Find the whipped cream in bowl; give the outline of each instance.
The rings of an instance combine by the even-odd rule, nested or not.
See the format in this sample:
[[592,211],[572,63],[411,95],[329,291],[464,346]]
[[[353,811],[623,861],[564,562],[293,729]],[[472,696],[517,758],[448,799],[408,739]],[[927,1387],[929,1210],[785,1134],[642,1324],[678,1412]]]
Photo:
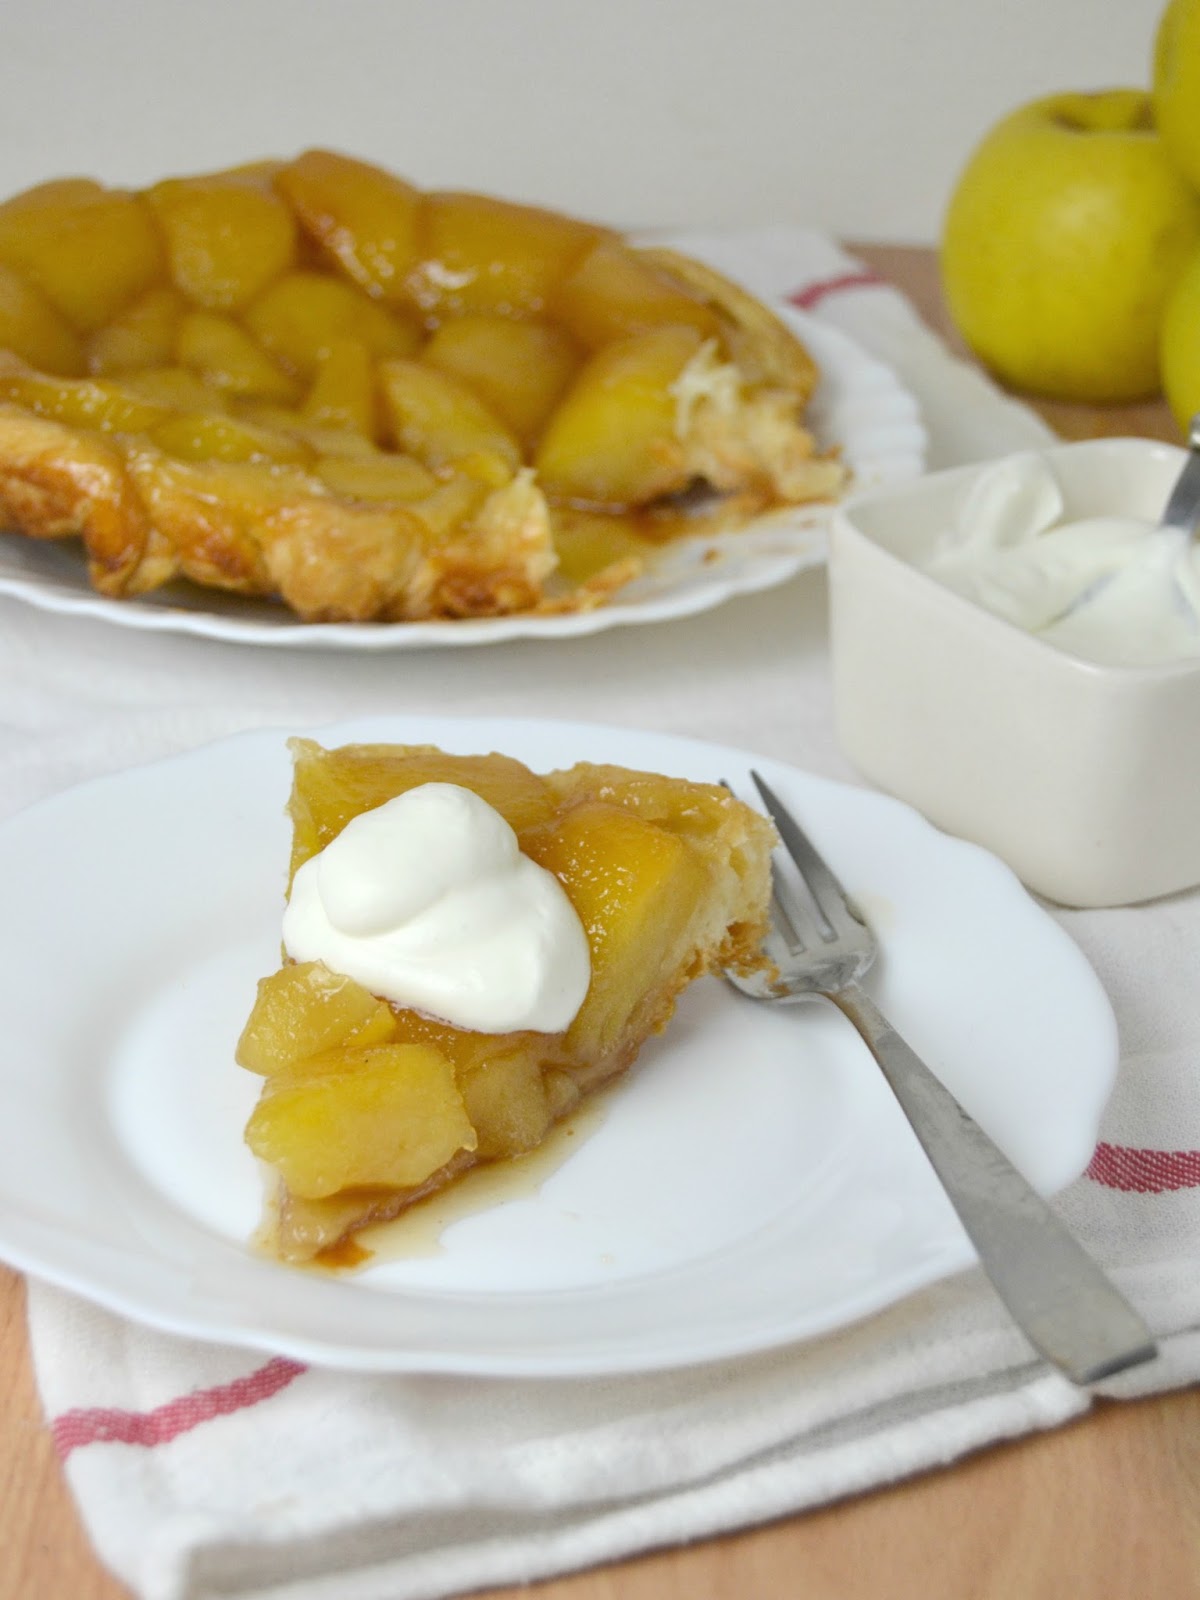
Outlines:
[[930,474],[913,484],[862,494],[838,509],[832,523],[829,571],[831,672],[836,733],[844,754],[865,778],[913,805],[939,827],[993,850],[1035,891],[1068,907],[1127,905],[1200,884],[1200,555],[1186,527],[1166,527],[1164,511],[1194,456],[1166,443],[1135,439],[1095,439],[1037,449]]
[[451,783],[426,783],[352,819],[334,840],[297,870],[282,924],[286,953],[296,961],[317,961],[356,981],[378,997],[471,1030],[500,1033],[524,1030],[552,1033],[567,1029],[584,1001],[591,979],[590,948],[581,921],[557,878],[521,852],[515,832],[495,809],[469,789]]
[[954,519],[922,564],[929,575],[987,610],[1073,654],[1106,665],[1143,666],[1200,657],[1200,545],[1183,530],[1131,515],[1069,515],[1057,475],[1044,455],[1022,453],[983,469],[962,500]]

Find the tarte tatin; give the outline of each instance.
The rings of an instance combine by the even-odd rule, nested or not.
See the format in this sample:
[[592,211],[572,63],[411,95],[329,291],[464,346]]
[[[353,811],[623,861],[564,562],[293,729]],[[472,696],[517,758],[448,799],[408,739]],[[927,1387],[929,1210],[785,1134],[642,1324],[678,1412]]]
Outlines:
[[292,876],[357,817],[422,784],[457,784],[486,800],[515,831],[522,852],[557,878],[578,916],[590,947],[591,977],[582,1006],[564,1032],[479,1033],[388,1002],[318,961],[288,962],[263,981],[236,1052],[239,1063],[265,1080],[245,1135],[252,1150],[272,1171],[278,1188],[268,1207],[270,1244],[283,1260],[301,1262],[343,1253],[360,1229],[395,1216],[480,1162],[502,1160],[535,1149],[556,1122],[630,1066],[647,1038],[666,1027],[682,989],[709,970],[760,966],[770,884],[771,824],[721,787],[610,766],[582,765],[540,776],[505,755],[455,756],[427,746],[354,745],[331,750],[297,739],[294,748]]
[[76,178],[46,183],[0,204],[0,521],[33,538],[82,537],[92,584],[105,596],[131,599],[179,578],[229,593],[277,599],[303,620],[397,620],[478,616],[598,605],[665,540],[694,530],[734,526],[770,508],[836,498],[847,476],[836,456],[820,454],[803,419],[819,374],[806,348],[772,312],[707,266],[665,249],[638,248],[615,231],[541,209],[474,194],[423,191],[372,164],[314,149],[295,159],[164,181],[135,193]]

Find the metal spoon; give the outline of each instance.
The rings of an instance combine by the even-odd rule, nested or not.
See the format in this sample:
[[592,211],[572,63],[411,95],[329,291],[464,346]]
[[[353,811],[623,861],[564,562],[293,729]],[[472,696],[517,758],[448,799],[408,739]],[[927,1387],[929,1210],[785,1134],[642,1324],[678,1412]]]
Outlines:
[[1189,453],[1160,520],[1160,526],[1178,531],[1194,538],[1200,529],[1200,412],[1191,419],[1187,444]]

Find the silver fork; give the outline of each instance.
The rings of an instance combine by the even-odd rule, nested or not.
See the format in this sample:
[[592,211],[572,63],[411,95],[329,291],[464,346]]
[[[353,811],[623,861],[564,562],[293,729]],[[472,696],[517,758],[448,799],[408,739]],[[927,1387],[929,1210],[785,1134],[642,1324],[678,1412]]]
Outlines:
[[878,953],[875,937],[825,861],[768,785],[754,771],[750,774],[814,903],[809,908],[783,875],[775,871],[771,930],[763,949],[777,970],[753,975],[725,974],[739,990],[757,1000],[788,1003],[821,996],[833,1002],[852,1023],[876,1059],[973,1244],[982,1267],[1014,1321],[1037,1350],[1077,1384],[1085,1385],[1152,1358],[1158,1353],[1149,1328],[1041,1198],[884,1017],[859,982]]

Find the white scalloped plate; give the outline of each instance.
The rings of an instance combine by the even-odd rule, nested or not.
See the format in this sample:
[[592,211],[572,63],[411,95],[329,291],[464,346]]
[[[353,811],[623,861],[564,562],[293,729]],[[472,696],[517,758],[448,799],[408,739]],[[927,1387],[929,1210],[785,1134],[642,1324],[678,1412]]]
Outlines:
[[[391,624],[303,624],[281,606],[175,584],[136,600],[116,601],[97,595],[90,585],[78,543],[33,540],[17,535],[0,535],[0,592],[49,611],[93,618],[132,628],[183,633],[241,643],[334,650],[385,650],[492,643],[515,638],[548,639],[579,636],[626,624],[653,623],[709,609],[737,595],[772,587],[824,559],[830,506],[774,512],[729,535],[681,540],[665,547],[654,568],[620,590],[611,602],[591,612],[555,616],[519,615],[491,618]],[[915,400],[889,368],[877,361],[840,330],[782,306],[778,311],[807,343],[823,374],[810,409],[810,423],[822,447],[839,444],[855,475],[855,491],[901,483],[921,474],[927,440]]]
[[[158,1329],[357,1370],[547,1375],[662,1369],[767,1349],[843,1326],[971,1263],[973,1252],[897,1107],[850,1025],[828,1005],[767,1009],[711,979],[698,983],[560,1166],[446,1228],[436,1251],[390,1252],[356,1274],[338,1277],[282,1266],[249,1247],[262,1205],[262,1178],[240,1136],[260,1083],[233,1063],[233,1050],[260,976],[276,968],[289,830],[281,807],[291,779],[283,731],[251,733],[61,794],[0,826],[6,916],[0,926],[0,1097],[0,1257]],[[1118,1062],[1115,1022],[1102,988],[1079,950],[994,856],[941,834],[903,804],[734,750],[690,740],[570,723],[405,717],[317,730],[321,739],[434,742],[457,752],[503,750],[543,770],[586,758],[743,786],[754,763],[792,806],[879,931],[883,955],[869,982],[879,1002],[978,1120],[1044,1193],[1064,1187],[1088,1162]]]

